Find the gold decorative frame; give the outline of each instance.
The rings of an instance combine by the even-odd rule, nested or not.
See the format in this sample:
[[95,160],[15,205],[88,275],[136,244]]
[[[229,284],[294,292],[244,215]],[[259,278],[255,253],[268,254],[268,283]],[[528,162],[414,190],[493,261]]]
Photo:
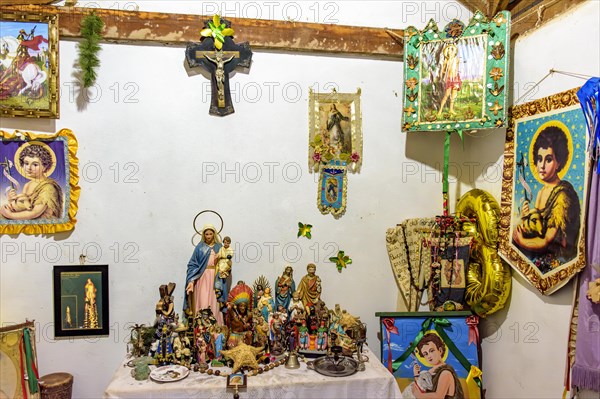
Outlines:
[[63,196],[61,214],[59,218],[49,218],[43,219],[39,217],[30,219],[11,219],[0,215],[0,234],[48,234],[72,230],[76,222],[76,217],[80,192],[78,170],[78,159],[76,155],[78,146],[76,138],[72,131],[68,129],[63,129],[53,135],[44,135],[16,130],[12,133],[0,130],[0,184],[0,207],[6,206],[7,202],[6,190],[13,188],[19,193],[19,187],[13,187],[14,183],[8,179],[3,172],[8,168],[16,171],[21,177],[15,174],[14,180],[18,180],[20,184],[25,184],[29,179],[23,175],[22,167],[19,163],[18,153],[26,146],[35,144],[52,150],[54,165],[46,178],[53,181],[62,189],[58,192]]
[[[548,295],[561,287],[585,266],[585,207],[589,164],[585,153],[587,136],[584,117],[576,94],[578,87],[567,91],[524,104],[511,107],[509,111],[509,126],[506,136],[502,185],[499,255],[504,259],[544,295]],[[550,270],[544,272],[513,242],[514,220],[519,217],[516,211],[519,203],[516,185],[519,180],[517,166],[521,166],[522,162],[517,153],[519,131],[524,131],[527,135],[526,124],[534,122],[538,134],[544,125],[561,121],[563,116],[570,115],[577,117],[581,111],[581,122],[572,120],[567,130],[571,138],[571,145],[574,151],[569,155],[573,161],[566,169],[572,168],[578,156],[579,161],[575,165],[584,164],[575,175],[577,180],[584,180],[576,183],[575,191],[581,191],[580,206],[580,222],[579,235],[576,244],[576,256],[562,263],[555,257]],[[579,134],[583,134],[584,145],[573,145],[572,140]],[[552,250],[538,253],[548,256],[554,255]],[[533,147],[532,142],[529,146],[528,157]],[[530,209],[534,207],[533,198]],[[583,174],[582,179],[578,174]]]
[[[40,83],[43,94],[37,98],[29,91],[0,100],[0,116],[5,117],[25,117],[59,119],[59,47],[58,14],[32,13],[22,11],[16,12],[12,11],[8,12],[1,11],[0,16],[0,25],[2,29],[2,36],[16,28],[26,29],[30,33],[37,28],[40,34],[40,26],[47,25],[47,44],[48,48],[47,53],[42,51],[36,55],[37,61],[29,65],[37,66],[38,73],[46,74],[46,80]],[[0,51],[3,51],[4,43],[9,53],[4,56],[16,57],[18,53],[14,45],[21,46],[16,42],[18,38],[10,34],[0,37]],[[5,70],[8,76],[3,71],[0,75],[0,84],[5,78],[10,79],[10,75],[18,73],[11,63]]]
[[[317,172],[331,161],[341,161],[346,163],[349,171],[354,172],[359,172],[362,164],[362,150],[363,146],[362,129],[362,121],[360,105],[361,88],[358,88],[356,93],[339,93],[334,90],[330,93],[316,93],[310,88],[309,95],[309,154],[308,161],[309,171]],[[335,145],[329,139],[330,129],[327,128],[329,115],[335,108],[341,115],[341,119],[338,123],[338,128],[342,129],[342,143]],[[351,137],[346,137],[349,128]]]

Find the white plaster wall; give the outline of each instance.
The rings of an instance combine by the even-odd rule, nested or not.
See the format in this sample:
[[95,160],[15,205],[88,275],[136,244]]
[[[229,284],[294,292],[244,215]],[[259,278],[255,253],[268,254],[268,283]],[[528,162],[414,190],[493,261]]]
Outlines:
[[[273,281],[287,263],[293,263],[296,282],[304,275],[306,263],[315,262],[323,282],[324,300],[332,307],[336,302],[368,323],[370,347],[379,354],[377,311],[394,311],[397,289],[391,274],[384,241],[385,229],[406,218],[433,215],[441,212],[441,170],[443,138],[441,134],[406,135],[401,132],[402,66],[401,62],[255,51],[250,74],[237,73],[232,79],[236,114],[223,118],[208,116],[209,83],[202,75],[189,76],[184,68],[184,49],[103,44],[97,86],[84,110],[72,89],[76,43],[61,40],[61,119],[57,121],[2,119],[1,128],[53,132],[63,127],[73,129],[79,140],[81,198],[75,231],[46,237],[0,236],[0,320],[4,325],[34,318],[38,324],[38,357],[41,374],[65,370],[75,376],[74,397],[99,398],[124,354],[130,324],[152,321],[159,285],[172,281],[179,284],[175,292],[176,308],[181,309],[185,267],[191,253],[192,219],[202,209],[217,209],[225,219],[225,230],[239,250],[232,278],[250,283],[261,273]],[[510,308],[489,318],[482,324],[485,382],[489,397],[557,397],[561,395],[571,284],[549,298],[538,295],[516,275]],[[339,92],[352,92],[361,86],[364,144],[362,173],[348,176],[348,205],[346,214],[338,220],[320,214],[316,207],[317,180],[307,169],[308,87],[327,92],[333,84]],[[221,6],[225,16],[268,18],[399,28],[411,25],[423,27],[431,17],[444,25],[453,18],[469,19],[470,14],[454,2],[328,2],[241,2],[137,1],[141,10],[196,13],[211,13]],[[85,248],[90,263],[110,264],[110,337],[54,341],[52,310],[52,265],[75,264]],[[515,82],[537,81],[550,67],[592,74],[598,74],[598,3],[594,1],[516,43]],[[503,130],[466,137],[464,151],[456,140],[452,149],[452,202],[472,186],[489,190],[499,199]],[[354,263],[341,273],[326,259],[340,248],[353,258]],[[591,32],[595,28],[595,51],[569,42]],[[313,224],[313,240],[296,239],[298,221]],[[556,84],[546,94],[569,88],[578,83],[557,77],[546,84]],[[113,2],[108,8],[130,8],[133,2]]]
[[[510,307],[496,315],[492,315],[483,326],[483,351],[484,355],[483,364],[488,374],[487,387],[489,397],[535,398],[556,398],[562,396],[567,340],[573,295],[573,282],[548,297],[540,294],[529,286],[519,274],[513,273],[513,287]],[[588,1],[531,33],[517,38],[514,51],[514,96],[517,100],[545,76],[550,69],[596,76],[600,76],[600,1]],[[586,81],[554,73],[543,82],[520,102],[529,101],[580,86]],[[497,184],[487,187],[498,199],[501,187]],[[489,374],[498,372],[491,370],[503,368],[490,384]],[[596,393],[587,392],[583,397],[598,397]]]

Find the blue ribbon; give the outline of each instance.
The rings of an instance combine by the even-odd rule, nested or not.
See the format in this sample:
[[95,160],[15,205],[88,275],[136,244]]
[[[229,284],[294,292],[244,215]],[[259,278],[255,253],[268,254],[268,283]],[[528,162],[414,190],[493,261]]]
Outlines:
[[[580,102],[584,113],[590,137],[590,151],[592,159],[600,159],[600,77],[593,77],[586,82],[577,93]],[[600,174],[600,163],[598,163],[598,168],[596,172]]]

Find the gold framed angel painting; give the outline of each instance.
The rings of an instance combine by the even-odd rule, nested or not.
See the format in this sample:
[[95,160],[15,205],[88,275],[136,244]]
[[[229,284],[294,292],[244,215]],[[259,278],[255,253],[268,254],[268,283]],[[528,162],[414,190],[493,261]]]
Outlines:
[[77,147],[77,141],[71,130],[63,129],[53,135],[41,135],[33,133],[16,131],[12,133],[0,131],[0,174],[0,233],[11,234],[25,233],[30,234],[44,234],[72,230],[76,221],[77,203],[79,197]]
[[561,287],[585,265],[584,242],[584,212],[586,200],[587,174],[588,165],[586,156],[587,138],[585,119],[576,95],[577,88],[514,107],[510,110],[511,118],[505,146],[501,212],[502,216],[499,254],[543,294],[548,295]]

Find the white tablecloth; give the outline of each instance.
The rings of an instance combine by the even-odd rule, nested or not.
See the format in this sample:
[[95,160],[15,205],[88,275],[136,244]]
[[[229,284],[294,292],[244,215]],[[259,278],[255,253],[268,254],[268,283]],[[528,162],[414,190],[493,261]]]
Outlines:
[[[286,369],[283,365],[258,376],[249,376],[246,390],[240,392],[240,398],[271,398],[275,399],[290,398],[401,398],[400,391],[394,378],[371,351],[365,346],[364,354],[371,359],[365,363],[366,370],[347,377],[327,377],[307,368],[305,362],[301,362],[301,368],[293,370]],[[169,383],[157,383],[151,380],[137,381],[130,374],[131,368],[124,366],[125,360],[115,373],[105,392],[105,399],[118,398],[218,398],[231,399],[233,395],[232,390],[226,389],[226,377],[210,375],[192,371],[185,380]]]

